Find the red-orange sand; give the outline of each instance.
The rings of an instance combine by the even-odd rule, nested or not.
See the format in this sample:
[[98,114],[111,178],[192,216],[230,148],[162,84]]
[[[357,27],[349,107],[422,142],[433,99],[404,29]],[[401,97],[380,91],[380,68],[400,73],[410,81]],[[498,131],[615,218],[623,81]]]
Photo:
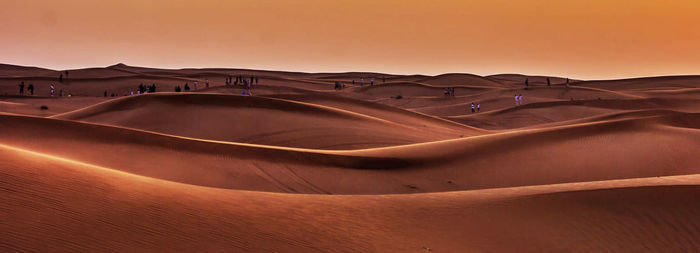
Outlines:
[[[220,252],[536,252],[547,251],[588,252],[678,252],[700,250],[700,76],[679,76],[600,81],[572,80],[568,88],[563,78],[551,77],[552,85],[546,86],[546,77],[503,75],[485,77],[463,74],[432,76],[406,76],[365,73],[299,73],[229,69],[194,69],[172,70],[132,67],[121,64],[103,68],[72,70],[61,83],[57,71],[0,64],[0,252],[151,251]],[[239,75],[259,77],[250,96],[241,96],[242,87],[224,84],[226,77]],[[156,84],[158,93],[127,96],[141,84]],[[18,95],[20,81],[35,85],[35,96]],[[65,93],[72,97],[49,97],[49,83]],[[181,93],[172,92],[176,85],[193,87],[196,80],[199,89]],[[472,114],[470,103],[481,104],[481,110]],[[341,91],[332,89],[337,80],[346,85]],[[447,87],[455,89],[455,97],[442,94]],[[522,105],[515,105],[515,94],[523,94]],[[524,78],[532,80],[525,90]]]

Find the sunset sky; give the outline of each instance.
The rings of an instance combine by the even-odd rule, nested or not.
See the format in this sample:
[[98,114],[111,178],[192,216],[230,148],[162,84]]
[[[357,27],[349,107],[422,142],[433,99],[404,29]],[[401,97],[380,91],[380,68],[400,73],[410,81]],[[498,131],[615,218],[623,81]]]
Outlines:
[[513,73],[563,76],[588,79],[685,74],[700,74],[700,0],[655,1],[651,0],[555,0],[519,1],[515,0],[397,1],[354,0],[350,1],[279,0],[225,1],[206,0],[192,1],[165,0],[161,1],[67,1],[3,0],[0,10],[0,63],[37,66],[60,69],[111,65],[120,62],[131,65],[170,68],[193,67],[226,67],[321,72],[367,71],[406,74],[434,74],[457,72],[480,74]]

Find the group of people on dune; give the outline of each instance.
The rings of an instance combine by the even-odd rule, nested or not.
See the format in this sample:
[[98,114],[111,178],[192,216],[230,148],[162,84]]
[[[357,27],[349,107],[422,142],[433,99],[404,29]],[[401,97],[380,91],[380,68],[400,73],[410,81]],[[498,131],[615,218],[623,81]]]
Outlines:
[[253,84],[253,83],[257,84],[259,81],[259,77],[251,75],[249,81],[248,79],[243,77],[243,75],[238,75],[234,81],[232,76],[229,76],[226,80],[226,85],[238,85],[239,83],[244,86]]
[[258,84],[259,80],[259,76],[252,76],[252,74],[248,80],[248,78],[244,78],[243,75],[238,75],[234,81],[232,76],[227,77],[226,80],[226,85],[238,85],[239,83],[244,86],[244,90],[242,91],[241,95],[252,95],[251,91],[252,85],[253,83]]
[[[152,85],[144,85],[142,82],[135,91],[130,91],[127,93],[122,94],[126,96],[137,94],[154,93],[156,92],[156,86],[154,82]],[[105,90],[103,94],[104,97],[107,97],[109,95],[107,90]],[[119,96],[119,94],[111,93],[111,97]]]
[[454,97],[455,95],[455,88],[453,87],[449,87],[444,89],[444,95],[446,96],[450,96]]
[[[241,74],[234,79],[231,75],[225,79],[226,85],[238,85],[239,83],[244,86],[244,91],[243,89],[242,95],[251,95],[250,91],[253,83],[259,83],[259,77],[255,76],[251,76],[250,79],[245,79]],[[137,94],[154,93],[156,92],[156,84],[149,85],[145,85],[141,82],[137,90],[126,93],[123,95],[125,96]],[[174,92],[186,92],[191,90],[195,90],[199,89],[199,81],[194,81],[191,87],[187,81],[183,86],[178,85],[174,87]],[[210,83],[208,79],[205,79],[205,88],[209,88]],[[105,90],[103,95],[106,97],[110,94]],[[111,93],[111,97],[119,96],[119,94]],[[21,85],[21,91],[23,88],[23,82]],[[53,91],[50,93],[53,94]],[[33,91],[33,85],[32,88]]]
[[522,105],[523,100],[522,95],[523,94],[517,94],[514,96],[515,100],[515,104],[516,106],[521,105]]
[[[370,86],[374,85],[374,82],[375,78],[373,77],[372,76],[369,80]],[[362,86],[363,86],[366,78],[362,77],[359,82],[361,87]],[[382,83],[385,83],[386,79],[385,77],[382,77]],[[352,83],[354,85],[355,85],[355,81],[353,78]]]
[[479,112],[480,110],[480,104],[477,103],[475,106],[475,103],[471,103],[471,111],[472,113]]
[[340,90],[344,88],[345,86],[342,82],[338,81],[334,82],[334,90]]
[[[19,94],[21,95],[25,95],[25,85],[24,81],[21,81],[19,85]],[[34,95],[34,86],[33,84],[29,84],[27,87],[26,95]]]
[[[21,81],[19,85],[19,95],[27,95],[31,96],[35,95],[35,88],[33,84],[30,84],[26,86],[26,92],[25,89],[25,85],[24,81]],[[50,83],[49,86],[49,94],[47,94],[51,97],[55,97],[55,87],[53,83]],[[58,96],[63,98],[64,94],[63,89],[59,89]],[[69,92],[68,97],[72,96]]]
[[[191,89],[188,82],[186,82],[184,86],[184,91],[186,92],[191,90]],[[183,88],[182,89],[179,85],[175,87],[174,86],[174,91],[177,92],[182,92]],[[193,82],[194,90],[196,90],[198,89],[198,81],[195,81]],[[209,88],[209,80],[207,79],[205,79],[205,88]]]
[[[450,97],[454,97],[455,95],[455,88],[453,87],[449,87],[444,89],[444,95]],[[472,102],[470,106],[471,107],[471,111],[472,113],[479,112],[480,110],[480,105],[481,104]]]

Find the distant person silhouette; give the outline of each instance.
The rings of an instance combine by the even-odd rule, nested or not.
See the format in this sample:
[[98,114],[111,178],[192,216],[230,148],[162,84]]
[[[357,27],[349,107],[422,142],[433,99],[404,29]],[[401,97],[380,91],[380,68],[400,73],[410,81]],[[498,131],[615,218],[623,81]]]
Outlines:
[[19,94],[22,95],[24,94],[24,89],[25,85],[23,80],[19,85]]
[[477,104],[477,112],[481,111],[480,110],[480,104]]
[[59,78],[59,82],[62,82],[63,80],[63,74],[60,74]]
[[550,86],[551,84],[549,76],[547,79],[547,86]]
[[105,89],[104,93],[104,97],[107,97],[107,91]]
[[29,84],[27,88],[28,95],[34,95],[34,88],[33,84]]
[[205,81],[205,87],[208,88],[209,88],[209,81],[207,78]]
[[186,83],[184,87],[185,92],[186,91],[189,91],[190,90],[190,86],[189,88],[188,83]]
[[473,103],[471,103],[471,112],[474,113],[475,111],[475,104]]
[[530,86],[529,85],[529,79],[526,78],[525,83],[526,87]]

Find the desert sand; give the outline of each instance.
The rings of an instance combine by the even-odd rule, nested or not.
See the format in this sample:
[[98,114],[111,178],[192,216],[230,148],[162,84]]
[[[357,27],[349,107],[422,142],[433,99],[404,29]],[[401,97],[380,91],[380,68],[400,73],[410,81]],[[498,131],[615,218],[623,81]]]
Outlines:
[[[119,64],[107,67],[72,70],[59,82],[62,71],[0,64],[0,251],[74,251],[357,252],[532,252],[550,251],[597,252],[675,252],[700,251],[700,76],[673,76],[610,80],[571,80],[567,88],[565,78],[508,74],[489,76],[450,74],[434,76],[369,73],[302,73],[237,69],[156,69]],[[242,85],[226,85],[225,78],[239,76],[260,78],[245,97]],[[141,84],[157,86],[157,93],[128,95]],[[35,85],[35,95],[19,94],[19,82]],[[194,89],[187,92],[172,92],[186,83]],[[444,88],[454,88],[455,96],[444,96]],[[480,104],[481,110],[472,114],[470,103]],[[54,97],[49,95],[49,83],[57,87]],[[523,94],[522,104],[515,104],[514,95]],[[346,87],[335,91],[334,82],[342,82]]]

